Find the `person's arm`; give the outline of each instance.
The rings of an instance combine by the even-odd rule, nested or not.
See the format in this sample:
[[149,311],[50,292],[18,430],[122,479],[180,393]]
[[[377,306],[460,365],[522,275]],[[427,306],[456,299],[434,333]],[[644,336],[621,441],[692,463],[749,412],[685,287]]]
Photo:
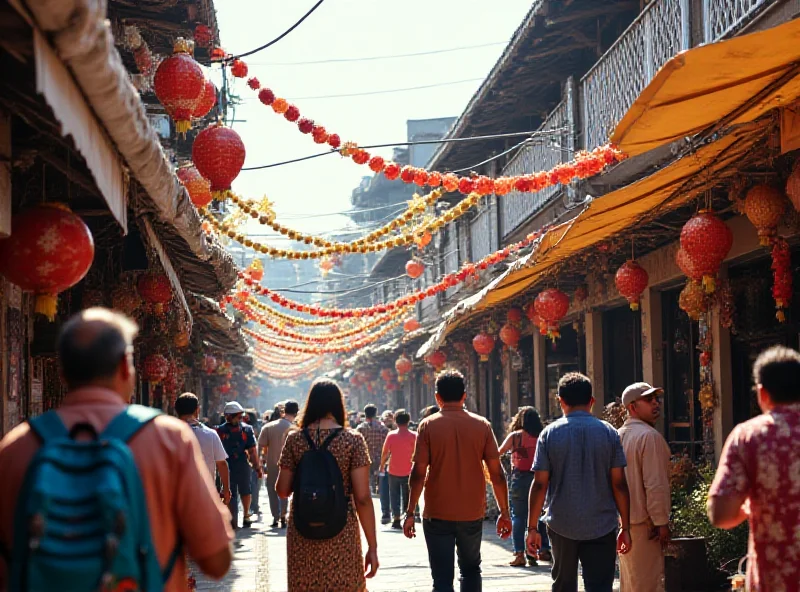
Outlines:
[[248,443],[249,445],[246,450],[248,456],[252,467],[256,472],[259,478],[263,478],[263,470],[259,456],[258,447],[254,432],[251,427],[248,435],[250,440]]
[[710,522],[715,527],[728,530],[734,528],[749,518],[746,503],[750,494],[750,480],[744,456],[740,451],[744,449],[742,430],[737,427],[730,435],[724,446],[718,467],[708,495],[707,511]]
[[224,503],[227,504],[230,502],[231,496],[229,472],[228,464],[226,460],[220,460],[215,462],[222,486],[222,492]]
[[295,470],[299,459],[295,452],[294,440],[292,435],[287,435],[281,454],[279,461],[279,473],[275,488],[277,495],[283,499],[288,499],[292,494],[292,489]]
[[501,455],[505,454],[509,452],[513,449],[513,440],[515,436],[515,432],[511,432],[505,439],[499,448],[499,452]]
[[409,495],[403,525],[404,535],[408,538],[415,538],[415,513],[420,499],[427,475],[430,461],[430,454],[429,443],[427,433],[427,425],[423,423],[419,427],[414,451],[412,457],[412,466],[409,478]]
[[624,467],[612,467],[610,472],[612,492],[620,518],[620,531],[617,538],[617,550],[619,554],[624,554],[630,551],[631,546],[630,529],[630,496],[625,473]]
[[194,558],[194,561],[203,573],[215,580],[221,580],[228,572],[232,563],[234,554],[232,546],[229,542],[227,546],[211,556],[203,558]]
[[380,461],[379,470],[381,470],[385,467],[388,460],[390,454],[391,444],[392,438],[388,437],[384,440]]
[[541,536],[538,530],[538,523],[541,516],[544,503],[549,484],[550,472],[545,470],[538,470],[534,472],[534,480],[529,491],[528,507],[529,505],[526,544],[529,554],[535,556],[542,544]]
[[377,572],[379,565],[377,551],[376,521],[370,488],[370,468],[368,464],[351,470],[351,482],[355,507],[368,547],[365,557],[365,574],[367,578],[372,578]]

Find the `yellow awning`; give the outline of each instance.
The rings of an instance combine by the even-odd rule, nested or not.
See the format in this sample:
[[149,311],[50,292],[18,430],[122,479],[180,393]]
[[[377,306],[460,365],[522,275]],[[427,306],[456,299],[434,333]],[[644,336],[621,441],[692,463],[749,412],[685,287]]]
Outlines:
[[794,103],[800,95],[800,18],[776,27],[689,50],[679,54],[666,63],[642,92],[612,134],[611,141],[627,154],[633,156],[685,137],[691,136],[719,123],[734,124],[752,121],[772,109]]
[[560,264],[582,251],[606,240],[629,227],[659,216],[688,202],[704,189],[706,183],[719,183],[724,177],[736,174],[738,164],[746,160],[755,143],[763,138],[768,127],[767,121],[741,126],[723,138],[700,149],[652,175],[616,191],[594,199],[576,218],[549,231],[532,253],[514,263],[509,269],[480,292],[466,299],[445,314],[441,329],[426,346],[429,350],[440,345],[446,336],[475,313],[497,305],[516,296],[530,287]]

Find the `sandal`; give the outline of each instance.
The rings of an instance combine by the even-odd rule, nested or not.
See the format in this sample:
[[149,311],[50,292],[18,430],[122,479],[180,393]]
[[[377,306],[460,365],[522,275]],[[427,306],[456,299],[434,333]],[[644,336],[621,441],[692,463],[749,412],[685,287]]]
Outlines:
[[552,560],[552,555],[550,551],[548,550],[540,550],[538,554],[538,558],[543,561],[551,562]]

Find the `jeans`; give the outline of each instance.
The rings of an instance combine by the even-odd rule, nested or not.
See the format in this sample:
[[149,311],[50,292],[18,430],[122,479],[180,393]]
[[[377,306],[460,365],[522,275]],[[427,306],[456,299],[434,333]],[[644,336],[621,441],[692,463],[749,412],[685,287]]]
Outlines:
[[281,519],[286,519],[288,506],[288,499],[281,499],[277,494],[275,487],[278,478],[279,468],[268,466],[267,470],[266,485],[267,492],[270,506],[270,510],[274,521]]
[[409,495],[409,476],[402,477],[388,474],[389,485],[389,489],[392,517],[395,520],[399,520],[407,507]]
[[455,552],[457,551],[460,576],[460,592],[482,592],[481,567],[481,556],[480,552],[482,536],[483,520],[469,521],[449,521],[433,519],[423,519],[423,529],[430,562],[433,584],[433,592],[454,592],[454,570]]
[[390,503],[389,480],[389,475],[387,471],[381,476],[379,476],[379,494],[382,517],[386,518],[390,516]]
[[[239,462],[234,464],[229,463],[231,498],[229,505],[233,523],[238,524],[239,495],[246,496],[251,495],[251,474],[252,470],[249,464]],[[245,516],[249,514],[249,508],[243,508]]]
[[259,499],[260,495],[261,483],[261,479],[259,479],[257,472],[253,469],[251,469],[251,500],[250,511],[255,514],[260,513]]
[[553,561],[551,575],[554,581],[552,592],[578,592],[578,563],[581,563],[584,585],[586,592],[612,592],[616,566],[616,530],[596,539],[582,541],[569,539],[560,535],[548,528],[552,549]]
[[[516,554],[526,551],[526,533],[528,521],[529,497],[530,488],[533,481],[533,472],[513,470],[511,474],[509,488],[509,502],[512,525],[512,533],[513,549]],[[539,519],[537,527],[542,540],[541,550],[550,550],[550,545],[546,525]]]

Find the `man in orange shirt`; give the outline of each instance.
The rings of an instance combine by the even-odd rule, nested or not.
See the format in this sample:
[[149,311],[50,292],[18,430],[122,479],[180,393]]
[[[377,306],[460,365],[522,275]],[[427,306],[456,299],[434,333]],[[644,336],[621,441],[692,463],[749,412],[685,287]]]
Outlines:
[[[147,423],[129,442],[145,493],[152,536],[159,564],[164,567],[179,542],[201,570],[212,578],[222,578],[229,569],[232,559],[230,516],[214,488],[196,439],[188,425],[176,418],[162,415]],[[57,413],[68,430],[80,423],[88,423],[99,434],[130,402],[136,381],[133,363],[133,340],[138,332],[135,323],[123,316],[105,309],[93,308],[81,312],[65,324],[59,337],[58,350],[62,376],[69,391]],[[0,443],[0,471],[5,485],[0,490],[0,547],[10,551],[13,545],[13,527],[18,495],[30,463],[41,444],[27,422],[13,429]],[[180,556],[164,588],[165,592],[187,592],[186,560]],[[7,590],[6,561],[0,561],[0,590]]]

